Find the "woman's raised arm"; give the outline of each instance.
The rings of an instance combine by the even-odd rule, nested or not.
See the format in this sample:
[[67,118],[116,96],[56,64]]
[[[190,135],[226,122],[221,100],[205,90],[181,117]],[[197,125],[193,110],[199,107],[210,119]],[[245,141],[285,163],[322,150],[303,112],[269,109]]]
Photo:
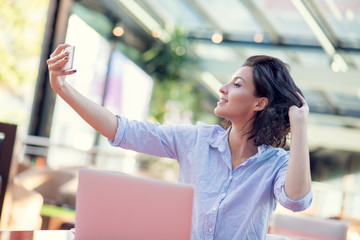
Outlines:
[[285,182],[285,191],[288,197],[294,200],[302,199],[309,191],[311,187],[311,183],[310,164],[308,143],[307,130],[307,119],[309,112],[309,108],[304,98],[298,93],[297,93],[302,102],[302,106],[299,108],[296,106],[291,106],[289,110],[290,128],[291,137],[290,144],[290,150],[288,167]]
[[68,60],[68,53],[62,51],[70,45],[64,44],[60,44],[51,55],[47,61],[49,72],[51,86],[54,91],[78,113],[83,119],[97,131],[104,136],[114,141],[117,127],[117,117],[107,109],[95,103],[78,92],[78,91],[65,81],[65,76],[73,74],[77,71],[72,69],[68,70],[63,70],[63,67]]

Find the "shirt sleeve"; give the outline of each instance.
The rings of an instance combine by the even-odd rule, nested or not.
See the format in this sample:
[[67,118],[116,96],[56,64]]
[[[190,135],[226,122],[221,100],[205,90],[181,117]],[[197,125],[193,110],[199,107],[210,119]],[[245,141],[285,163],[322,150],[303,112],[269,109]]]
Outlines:
[[[313,195],[312,193],[312,189],[310,188],[309,192],[301,199],[297,200],[293,200],[286,195],[284,186],[285,184],[285,179],[288,165],[288,161],[286,161],[282,166],[278,172],[275,180],[274,189],[274,194],[279,203],[286,208],[295,212],[306,210],[311,204]],[[288,154],[286,156],[288,159]]]
[[143,121],[129,120],[125,117],[117,116],[118,120],[118,127],[114,140],[107,139],[112,146],[128,149],[147,154],[160,157],[164,157],[176,159],[179,159],[180,155],[187,149],[191,149],[190,147],[194,140],[195,126],[191,125],[162,125],[158,123],[152,123],[148,121]]

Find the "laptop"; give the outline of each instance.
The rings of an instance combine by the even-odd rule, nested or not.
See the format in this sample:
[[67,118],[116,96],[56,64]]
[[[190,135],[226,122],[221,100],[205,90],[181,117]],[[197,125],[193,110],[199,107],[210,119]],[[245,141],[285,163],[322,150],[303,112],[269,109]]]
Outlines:
[[117,239],[134,240],[163,240],[189,240],[191,236],[191,227],[194,190],[192,186],[172,183],[160,180],[132,176],[115,172],[106,171],[87,168],[79,168],[79,180],[76,203],[75,240],[98,240],[102,239],[109,240]]

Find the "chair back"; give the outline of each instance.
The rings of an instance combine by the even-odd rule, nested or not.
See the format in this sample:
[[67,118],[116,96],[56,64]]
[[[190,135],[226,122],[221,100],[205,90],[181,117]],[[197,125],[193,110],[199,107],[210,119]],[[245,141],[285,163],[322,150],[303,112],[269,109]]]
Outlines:
[[289,238],[279,235],[271,234],[267,234],[266,239],[267,240],[290,240]]
[[2,123],[0,123],[0,218],[1,220],[1,216],[4,199],[7,186],[8,182],[9,173],[12,159],[14,144],[15,144],[16,130],[17,126],[12,124]]
[[310,240],[346,240],[348,225],[346,221],[333,219],[324,219],[315,217],[303,216],[293,216],[281,214],[274,214],[272,218],[271,224],[270,228],[269,233],[274,234],[278,234],[286,237],[298,239],[298,238]]

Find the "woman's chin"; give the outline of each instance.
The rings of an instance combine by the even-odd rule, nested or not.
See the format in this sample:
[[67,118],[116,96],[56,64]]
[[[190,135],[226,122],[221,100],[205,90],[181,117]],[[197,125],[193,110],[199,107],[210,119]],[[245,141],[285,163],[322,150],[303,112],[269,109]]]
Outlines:
[[214,110],[214,114],[220,117],[225,117],[223,116],[222,116],[221,112],[217,106]]

